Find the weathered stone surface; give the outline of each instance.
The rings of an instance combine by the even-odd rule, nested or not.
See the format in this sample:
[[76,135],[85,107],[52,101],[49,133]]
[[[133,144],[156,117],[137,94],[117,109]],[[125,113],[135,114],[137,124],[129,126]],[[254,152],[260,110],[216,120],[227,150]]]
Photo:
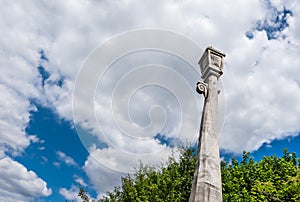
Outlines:
[[[223,62],[224,54],[210,47],[208,47],[199,61],[203,80],[204,79],[205,84],[201,82],[197,84],[197,92],[205,94],[205,99],[200,130],[199,141],[199,146],[198,157],[194,177],[192,189],[189,201],[192,202],[222,202],[222,187],[220,165],[220,161],[218,141],[217,126],[218,102],[218,78],[223,74]],[[207,89],[203,89],[206,85]]]

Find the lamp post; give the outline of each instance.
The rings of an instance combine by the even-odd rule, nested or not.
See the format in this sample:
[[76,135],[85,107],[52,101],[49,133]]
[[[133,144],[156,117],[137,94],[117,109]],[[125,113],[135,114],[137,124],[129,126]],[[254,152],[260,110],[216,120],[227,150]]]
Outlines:
[[202,115],[199,138],[199,142],[197,160],[194,176],[191,194],[190,197],[189,202],[222,202],[222,186],[220,164],[220,157],[219,152],[217,127],[218,107],[218,79],[223,73],[223,61],[225,54],[211,47],[208,47],[203,54],[199,62],[202,76],[204,82],[197,82],[197,92],[204,95],[205,100]]

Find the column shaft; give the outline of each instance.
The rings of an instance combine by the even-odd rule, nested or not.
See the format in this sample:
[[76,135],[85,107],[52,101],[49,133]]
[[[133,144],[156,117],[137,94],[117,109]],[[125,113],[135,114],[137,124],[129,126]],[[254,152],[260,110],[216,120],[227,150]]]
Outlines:
[[201,124],[199,139],[199,148],[197,161],[192,190],[189,202],[222,202],[222,187],[220,165],[220,161],[218,141],[218,134],[217,132],[218,128],[217,124],[218,108],[218,77],[215,75],[209,75],[204,82],[208,84],[208,94],[205,100]]

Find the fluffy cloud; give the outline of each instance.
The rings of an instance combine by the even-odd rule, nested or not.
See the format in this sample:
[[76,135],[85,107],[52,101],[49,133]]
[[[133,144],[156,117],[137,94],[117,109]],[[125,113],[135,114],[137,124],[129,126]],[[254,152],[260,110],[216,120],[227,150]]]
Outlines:
[[87,185],[84,180],[80,177],[75,175],[74,177],[76,182],[81,185],[81,186],[86,187]]
[[113,148],[101,149],[96,149],[94,148],[86,161],[83,168],[87,174],[89,178],[94,185],[99,195],[105,194],[107,190],[112,190],[113,187],[120,184],[121,180],[121,176],[123,176],[129,173],[133,173],[135,169],[139,166],[141,162],[144,164],[156,165],[160,165],[167,161],[168,157],[169,157],[173,154],[176,159],[178,157],[178,153],[176,150],[165,148],[165,150],[161,152],[153,154],[141,155],[137,155],[125,153]]
[[51,189],[47,188],[47,183],[37,176],[33,171],[29,171],[21,164],[15,161],[8,157],[0,159],[0,171],[1,169],[0,178],[0,193],[1,193],[0,197],[1,201],[28,201],[34,198],[39,197],[43,197],[51,195],[52,191]]
[[65,199],[75,201],[83,201],[79,198],[81,197],[78,197],[79,189],[77,186],[71,186],[71,188],[69,189],[65,188],[61,188],[60,187],[59,192]]
[[[239,83],[238,91],[234,92],[227,92],[227,113],[226,122],[222,138],[221,145],[228,150],[239,151],[243,149],[250,150],[258,149],[264,142],[269,142],[274,139],[279,138],[283,138],[290,135],[296,135],[299,130],[299,120],[292,114],[297,114],[300,112],[297,103],[300,100],[299,73],[294,69],[300,65],[300,61],[294,59],[298,56],[297,49],[289,45],[287,41],[268,41],[264,33],[257,33],[257,39],[248,42],[247,47],[243,47],[240,52],[231,56],[234,57],[251,58],[248,68],[243,68],[244,72],[240,72],[240,74],[235,73],[236,77],[233,77],[230,68],[228,74],[229,78],[224,81],[227,88],[233,88],[237,89],[236,84]],[[256,56],[250,51],[254,49],[262,49],[262,53]],[[238,63],[234,65],[242,65]]]
[[[195,40],[203,47],[209,44],[214,44],[228,54],[224,79],[227,94],[232,96],[226,96],[228,109],[231,109],[231,97],[239,97],[240,93],[249,90],[246,85],[243,90],[241,85],[238,91],[234,83],[231,87],[228,83],[239,82],[235,78],[242,72],[250,68],[261,56],[264,50],[261,40],[265,40],[272,47],[272,43],[263,38],[263,32],[255,32],[255,37],[251,41],[245,37],[245,33],[253,27],[258,20],[262,20],[267,16],[263,13],[268,11],[269,7],[260,1],[249,1],[237,2],[228,0],[222,4],[216,1],[205,2],[192,1],[162,2],[157,10],[154,3],[139,3],[131,1],[116,4],[111,2],[87,2],[83,4],[67,1],[62,3],[14,5],[7,4],[7,10],[13,10],[16,16],[10,20],[15,21],[22,18],[30,27],[16,22],[14,30],[6,30],[8,36],[12,36],[17,39],[18,43],[9,44],[5,41],[13,41],[12,38],[2,42],[5,46],[7,55],[14,52],[17,60],[21,60],[20,55],[28,64],[37,63],[38,49],[44,49],[49,59],[46,69],[51,75],[44,87],[42,95],[39,94],[40,86],[29,84],[24,101],[28,103],[20,114],[25,114],[29,111],[28,98],[37,97],[44,103],[56,110],[60,116],[69,120],[72,120],[71,96],[76,73],[80,65],[93,47],[108,37],[133,28],[154,27],[169,29],[185,34]],[[290,27],[284,30],[293,43],[297,45],[297,29],[299,7],[291,4],[284,5],[293,9],[293,17],[289,21]],[[23,77],[24,73],[17,75],[23,75],[18,84],[8,80],[13,73],[7,72],[1,80],[7,81],[6,88],[13,83],[11,94],[29,81],[39,83],[39,76],[36,70],[31,77]],[[227,139],[235,139],[235,132],[227,128],[238,128],[232,125],[224,127]],[[62,86],[54,85],[51,81],[64,78]],[[13,72],[17,69],[26,70],[19,64],[13,64]],[[22,131],[29,120],[23,118],[22,127],[18,130]],[[12,143],[17,144],[28,145],[28,138],[23,134],[24,143]],[[277,2],[272,5],[278,9],[282,9],[282,3]],[[31,9],[39,7],[33,15],[27,15]],[[258,126],[258,122],[251,127],[250,134]],[[226,146],[224,142],[220,145],[228,150],[233,145]],[[287,128],[283,131],[295,131],[299,128]],[[14,33],[23,33],[23,37],[17,37]],[[283,44],[288,40],[273,40]],[[258,148],[252,144],[248,149],[252,150]],[[35,38],[34,43],[29,43],[29,38]],[[288,56],[286,52],[281,52],[282,57]],[[246,53],[242,52],[247,47],[251,48]],[[228,117],[238,113],[231,111]],[[8,27],[7,21],[1,23]],[[17,44],[22,44],[21,48],[17,48]],[[279,134],[271,137],[280,138]],[[242,101],[239,106],[246,105]],[[123,19],[121,24],[117,19]],[[263,137],[262,142],[267,141]],[[84,16],[83,13],[90,13]],[[261,71],[256,64],[258,71]],[[238,149],[231,149],[238,152]],[[251,15],[247,14],[251,11]],[[234,26],[230,25],[234,22]],[[16,100],[18,98],[10,98]]]
[[[16,155],[23,151],[30,143],[32,137],[25,133],[25,129],[29,121],[29,112],[36,109],[30,103],[29,99],[33,99],[39,97],[40,93],[40,80],[38,72],[36,68],[38,64],[39,56],[38,52],[41,47],[45,45],[45,37],[37,34],[36,31],[36,23],[32,24],[30,22],[34,21],[35,15],[29,15],[17,4],[11,4],[7,2],[1,10],[0,24],[3,29],[0,40],[1,48],[0,64],[1,72],[0,78],[1,84],[0,83],[1,94],[0,107],[1,111],[0,116],[0,127],[1,131],[0,138],[0,151],[8,151]],[[13,28],[9,28],[13,24]],[[14,13],[12,17],[11,13]],[[30,26],[25,26],[26,24]]]
[[[25,105],[21,106],[18,103],[22,98],[11,90],[4,86],[0,85],[1,92],[3,93],[3,98],[5,97],[5,99],[2,99],[0,104],[1,106],[1,119],[0,126],[1,132],[0,137],[0,145],[2,152],[10,149],[6,147],[14,148],[16,150],[23,150],[23,148],[29,145],[29,141],[24,132],[22,132],[26,126],[29,119],[29,113],[27,112],[28,102],[23,99]],[[16,107],[20,107],[16,110],[9,110]],[[19,115],[19,113],[22,114],[23,115]]]
[[[267,19],[270,14],[270,4],[266,4],[260,1],[248,1],[238,2],[228,1],[223,4],[213,1],[207,3],[191,1],[177,2],[170,4],[166,2],[162,3],[159,10],[163,12],[163,16],[156,12],[156,16],[150,9],[154,6],[150,3],[145,4],[127,1],[125,6],[121,4],[115,8],[113,13],[103,15],[91,22],[98,23],[105,27],[104,20],[110,22],[117,18],[123,19],[122,26],[126,27],[125,31],[134,27],[157,27],[166,28],[183,33],[195,40],[203,47],[209,44],[214,44],[228,55],[226,59],[225,73],[223,79],[225,87],[226,108],[227,114],[221,141],[221,147],[227,150],[238,152],[244,149],[253,150],[257,149],[263,142],[267,142],[277,138],[282,138],[300,129],[294,124],[279,126],[277,121],[271,121],[274,127],[261,126],[262,121],[256,120],[250,122],[245,119],[240,119],[240,112],[244,113],[250,119],[255,119],[255,114],[267,114],[263,119],[270,118],[270,113],[262,113],[263,107],[254,109],[246,106],[256,106],[260,103],[267,103],[274,102],[279,103],[268,111],[277,110],[281,115],[288,110],[276,106],[281,103],[280,99],[268,97],[264,94],[258,96],[258,86],[254,87],[256,83],[272,90],[267,92],[276,92],[272,79],[279,78],[279,71],[286,80],[294,80],[288,78],[289,68],[282,68],[287,66],[294,70],[297,65],[298,61],[290,58],[290,54],[285,51],[288,47],[293,54],[297,52],[298,37],[293,33],[297,32],[298,6],[292,5],[285,5],[289,9],[294,8],[293,15],[288,19],[289,27],[285,29],[284,34],[289,38],[268,41],[265,31],[255,31],[253,40],[246,38],[245,33],[256,25],[256,21]],[[88,9],[90,5],[86,5],[81,8],[74,5],[76,9],[67,13],[67,18]],[[277,60],[268,60],[267,56],[273,58],[275,53],[271,54],[275,49],[278,56],[285,58],[285,63],[279,66]],[[66,55],[58,57],[54,55],[50,58],[59,58],[62,64],[70,66]],[[68,105],[64,99],[59,99],[55,105],[57,109]],[[138,110],[132,116],[134,120],[143,123],[147,119],[141,119]],[[139,20],[128,15],[129,12],[144,16],[143,21]],[[123,28],[115,29],[114,23],[108,30],[110,34],[119,32]],[[67,34],[65,29],[58,29],[57,37],[62,37]],[[268,71],[268,67],[272,67],[274,73],[269,75],[267,80],[263,77]],[[87,37],[89,41],[84,47],[85,52],[95,41]],[[66,68],[70,78],[75,77],[72,69]],[[69,46],[63,41],[55,47],[58,51],[60,46]],[[115,3],[105,3],[105,7],[109,10]],[[277,3],[273,5],[278,9],[283,9],[283,4]],[[79,31],[76,38],[81,39],[86,38]],[[102,106],[101,113],[107,114],[107,107]],[[236,142],[242,136],[245,140],[243,144]],[[87,33],[94,32],[99,33],[88,26]],[[292,100],[298,100],[296,88]],[[80,23],[85,23],[83,18],[73,29],[80,27]],[[287,96],[281,91],[277,91],[280,97]],[[251,95],[251,99],[242,99],[244,95]],[[100,100],[105,101],[108,97],[102,96]],[[83,51],[80,52],[77,57],[83,57]],[[138,103],[145,103],[146,95],[143,99]],[[70,36],[66,41],[76,39]],[[62,117],[67,113],[61,110]],[[112,128],[107,133],[113,134]],[[51,50],[50,55],[56,52]],[[102,9],[99,13],[105,13]],[[160,20],[154,20],[159,16]],[[174,124],[169,127],[175,128]],[[249,83],[245,83],[249,78]],[[135,106],[140,106],[136,102]],[[111,128],[111,124],[106,127]],[[292,86],[296,87],[295,82]],[[127,15],[127,18],[121,17]],[[115,76],[112,73],[111,78]],[[223,123],[224,119],[219,121]],[[109,137],[118,137],[113,135]],[[234,22],[234,26],[230,25]]]
[[57,151],[56,153],[58,160],[63,162],[64,163],[69,166],[77,166],[77,164],[72,157],[71,157],[60,151]]
[[[231,49],[228,53],[227,64],[227,70],[224,76],[224,81],[226,89],[227,114],[225,121],[224,129],[221,138],[221,144],[222,148],[236,152],[244,150],[252,151],[257,149],[264,143],[268,143],[275,139],[281,139],[291,135],[297,135],[299,130],[299,119],[294,115],[300,112],[297,103],[300,98],[299,80],[300,76],[297,68],[300,64],[300,60],[297,59],[299,55],[299,39],[294,38],[293,29],[295,20],[292,16],[286,20],[291,26],[284,31],[285,38],[280,38],[273,40],[268,40],[267,35],[265,31],[255,31],[253,40],[245,37],[239,39],[239,41],[236,45],[240,48]],[[298,15],[296,11],[293,15]]]
[[[93,156],[90,155],[88,159],[86,161],[84,166],[84,170],[89,178],[91,182],[94,186],[94,188],[100,196],[108,191],[108,190],[112,190],[114,186],[119,185],[121,182],[121,176],[125,174],[115,171],[110,168],[104,167],[106,166],[96,161]],[[112,160],[116,158],[116,156],[111,156],[110,160]],[[116,161],[112,161],[115,162],[116,164]],[[127,165],[126,163],[125,166]]]

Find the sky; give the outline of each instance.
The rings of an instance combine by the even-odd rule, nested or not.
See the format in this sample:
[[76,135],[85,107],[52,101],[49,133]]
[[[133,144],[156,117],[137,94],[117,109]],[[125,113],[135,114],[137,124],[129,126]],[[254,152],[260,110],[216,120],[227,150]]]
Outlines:
[[218,126],[220,153],[222,159],[229,159],[234,156],[239,157],[244,150],[251,152],[255,160],[259,160],[265,155],[282,155],[284,148],[299,155],[300,131],[300,55],[300,3],[296,0],[231,0],[219,1],[185,0],[139,1],[135,0],[103,1],[84,0],[78,1],[5,1],[1,2],[0,15],[0,170],[0,201],[62,201],[69,200],[80,201],[78,197],[79,184],[90,192],[92,198],[99,198],[107,191],[120,184],[121,176],[133,172],[140,162],[156,165],[165,162],[170,155],[178,156],[178,149],[184,145],[196,145],[197,141],[204,96],[196,94],[195,85],[201,78],[198,62],[205,48],[211,45],[226,54],[224,61],[224,73],[219,81],[219,109]]

